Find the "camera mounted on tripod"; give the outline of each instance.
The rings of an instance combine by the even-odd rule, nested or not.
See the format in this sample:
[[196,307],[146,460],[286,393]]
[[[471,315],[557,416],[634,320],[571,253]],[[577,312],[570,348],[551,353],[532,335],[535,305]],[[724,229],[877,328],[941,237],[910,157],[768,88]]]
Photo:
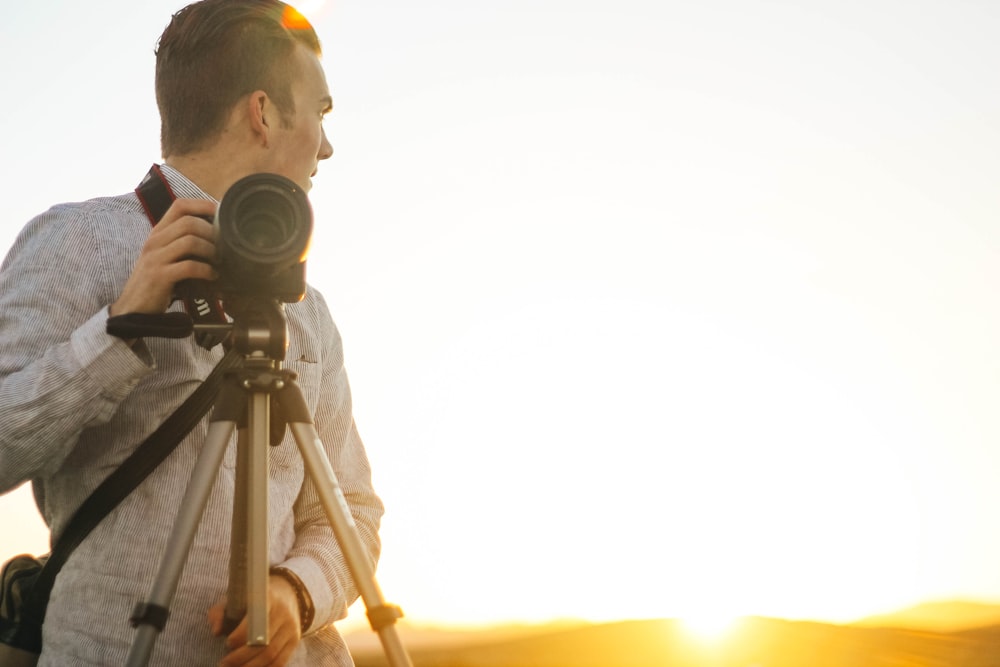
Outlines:
[[[194,332],[206,349],[227,339],[229,349],[217,369],[230,357],[239,357],[241,369],[227,370],[185,495],[192,501],[181,506],[148,599],[138,604],[131,620],[137,631],[126,662],[129,667],[146,667],[158,634],[164,629],[181,572],[233,434],[238,436],[226,622],[232,628],[245,617],[249,646],[269,643],[267,592],[270,573],[268,510],[268,444],[278,444],[288,429],[298,447],[304,467],[367,610],[370,625],[378,634],[391,666],[413,667],[393,625],[403,612],[384,600],[346,499],[293,372],[281,368],[289,339],[283,304],[300,301],[306,294],[305,261],[312,230],[312,212],[305,194],[294,182],[274,174],[254,174],[237,181],[224,195],[213,222],[217,227],[216,261],[219,277],[216,281],[187,281],[174,287],[188,311],[151,315],[135,313],[108,318],[108,333],[127,339],[151,336],[182,338]],[[154,226],[171,205],[174,193],[156,164],[135,191]]]
[[[216,241],[216,268],[220,276],[217,281],[187,280],[175,285],[175,299],[183,300],[187,313],[168,313],[156,315],[130,313],[108,318],[107,333],[126,339],[145,337],[183,338],[195,333],[201,346],[209,349],[227,338],[234,326],[227,322],[223,309],[238,323],[241,318],[270,320],[276,304],[300,302],[306,293],[305,264],[312,233],[312,210],[305,192],[288,178],[272,173],[250,174],[237,181],[225,193],[212,222],[218,230]],[[174,196],[160,169],[154,165],[136,192],[154,225],[173,202]],[[270,357],[283,358],[284,339],[267,346],[271,352],[281,346],[281,354]],[[237,332],[237,338],[254,338]],[[275,329],[273,322],[265,328]]]

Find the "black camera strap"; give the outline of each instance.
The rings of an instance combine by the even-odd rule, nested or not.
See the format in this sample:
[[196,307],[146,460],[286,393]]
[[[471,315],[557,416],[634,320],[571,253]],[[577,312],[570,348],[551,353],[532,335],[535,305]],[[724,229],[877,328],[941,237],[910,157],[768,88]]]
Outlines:
[[[159,165],[154,164],[135,190],[137,195],[152,226],[157,224],[172,204],[176,197]],[[221,303],[208,286],[194,281],[184,281],[189,283],[176,298],[183,301],[187,313],[195,324],[225,324],[227,320]],[[225,334],[197,331],[194,336],[200,346],[210,349],[223,341]]]

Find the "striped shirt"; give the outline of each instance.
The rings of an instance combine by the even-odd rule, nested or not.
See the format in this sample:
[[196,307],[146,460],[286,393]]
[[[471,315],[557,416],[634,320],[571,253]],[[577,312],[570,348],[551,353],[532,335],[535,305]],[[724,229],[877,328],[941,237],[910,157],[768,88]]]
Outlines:
[[[222,355],[221,349],[204,350],[192,339],[148,338],[132,347],[105,332],[108,306],[118,297],[151,228],[135,193],[78,203],[58,205],[31,221],[16,239],[0,271],[0,493],[31,480],[38,506],[55,539],[85,497],[203,381]],[[55,582],[44,626],[41,666],[123,664],[135,634],[127,621],[135,604],[148,598],[158,565],[207,431],[205,419],[139,487],[102,521],[71,557]],[[332,623],[343,617],[358,594],[293,439],[287,432],[283,444],[269,448],[269,561],[292,570],[305,584],[316,607],[315,618],[291,665],[352,665],[351,657]],[[380,546],[377,532],[383,508],[373,489],[368,461],[354,423],[341,339],[321,295],[310,287],[303,302],[286,306],[290,343],[284,366],[298,374],[298,381],[372,563],[376,562]],[[215,665],[225,653],[224,639],[211,636],[205,612],[225,596],[234,490],[235,435],[219,470],[170,609],[170,618],[157,639],[151,665]],[[178,171],[162,167],[176,196],[211,199]]]

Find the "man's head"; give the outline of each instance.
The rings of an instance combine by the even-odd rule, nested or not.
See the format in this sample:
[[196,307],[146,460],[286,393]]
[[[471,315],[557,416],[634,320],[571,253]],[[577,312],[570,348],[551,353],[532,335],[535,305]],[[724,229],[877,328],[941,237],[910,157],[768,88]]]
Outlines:
[[[176,13],[160,38],[156,51],[156,95],[161,117],[161,146],[164,157],[188,155],[208,148],[225,128],[237,103],[258,90],[266,93],[267,100],[279,113],[279,118],[270,118],[271,123],[289,129],[296,121],[295,93],[301,77],[323,73],[316,59],[320,53],[319,40],[312,26],[293,8],[277,0],[201,0]],[[303,110],[312,115],[313,109]]]

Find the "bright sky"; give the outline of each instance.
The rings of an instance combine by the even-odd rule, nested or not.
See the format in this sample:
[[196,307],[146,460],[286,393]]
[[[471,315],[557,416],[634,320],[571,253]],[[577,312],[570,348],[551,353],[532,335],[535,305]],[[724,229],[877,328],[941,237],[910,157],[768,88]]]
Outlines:
[[[961,597],[1000,601],[1000,345],[1000,203],[995,195],[1000,178],[1000,8],[986,2],[876,0],[827,2],[513,0],[499,3],[389,1],[301,5],[320,33],[336,107],[327,127],[337,154],[321,167],[312,196],[317,224],[309,278],[324,291],[343,334],[358,420],[387,509],[379,583],[412,620],[447,623],[755,614],[843,621],[929,599]],[[6,247],[24,222],[53,203],[128,191],[159,157],[152,48],[178,1],[84,3],[41,0],[9,8],[0,27],[0,88],[5,92],[0,139],[0,245]],[[0,556],[48,548],[26,487],[0,500]]]

